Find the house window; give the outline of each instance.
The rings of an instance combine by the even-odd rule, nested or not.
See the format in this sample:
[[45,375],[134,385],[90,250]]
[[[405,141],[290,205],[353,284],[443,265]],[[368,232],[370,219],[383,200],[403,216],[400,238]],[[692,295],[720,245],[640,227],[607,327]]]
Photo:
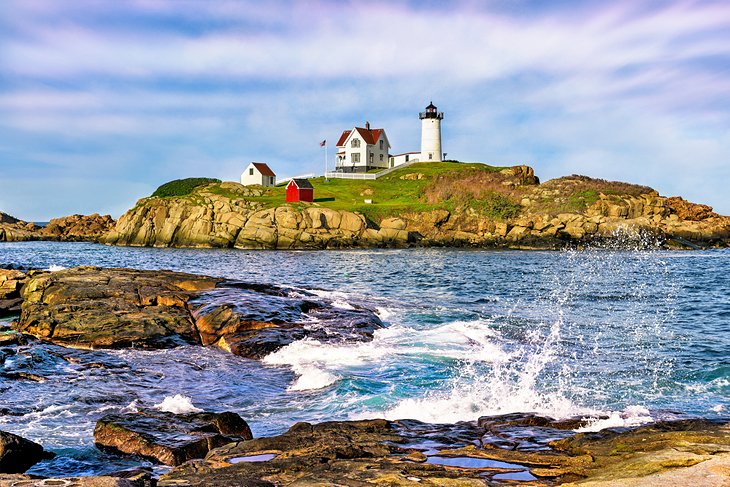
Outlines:
[[379,157],[381,162],[383,161],[384,157],[383,153],[382,155],[381,153]]
[[369,153],[369,162],[372,163],[373,161],[373,155],[374,157],[373,153]]
[[429,153],[429,160],[432,160],[433,154],[431,153]]
[[360,140],[356,138],[353,138],[351,142],[351,147],[354,148],[359,148],[360,146]]
[[273,185],[275,184],[275,177],[271,176],[270,179],[270,184]]
[[[379,147],[381,151],[383,148],[384,141],[382,140],[379,141]],[[382,160],[382,157],[381,158]]]
[[352,163],[359,163],[360,161],[360,154],[358,153],[353,153],[352,156]]
[[249,174],[250,176],[254,175],[254,169],[252,168],[249,169]]

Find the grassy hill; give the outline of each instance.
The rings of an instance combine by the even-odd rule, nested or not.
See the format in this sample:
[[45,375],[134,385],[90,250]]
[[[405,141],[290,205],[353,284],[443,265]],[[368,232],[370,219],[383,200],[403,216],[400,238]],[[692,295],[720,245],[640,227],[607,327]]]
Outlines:
[[[376,180],[325,179],[321,177],[309,179],[315,188],[315,205],[326,208],[359,212],[374,220],[409,212],[419,212],[440,209],[451,211],[458,209],[473,211],[490,218],[500,220],[511,219],[526,211],[556,214],[563,212],[580,212],[596,201],[601,193],[617,197],[651,192],[652,188],[624,183],[612,182],[575,175],[549,181],[541,185],[527,166],[499,167],[478,163],[444,162],[424,162],[409,165]],[[201,192],[213,193],[235,200],[245,200],[260,203],[264,209],[285,205],[285,184],[272,188],[244,187],[234,183],[196,178],[174,181],[163,186],[152,196],[169,197],[182,197],[202,203]],[[526,198],[530,200],[530,209],[522,206]],[[304,207],[306,203],[294,203],[294,207]]]
[[[440,178],[458,179],[476,174],[495,177],[505,168],[476,163],[428,162],[413,164],[393,172],[376,180],[325,179],[321,177],[309,179],[315,188],[315,204],[327,208],[360,212],[371,218],[380,218],[404,212],[419,211],[426,211],[438,208],[450,209],[470,203],[454,195],[436,200],[428,197],[436,181]],[[267,207],[279,206],[285,202],[285,185],[272,188],[265,188],[263,196],[244,196],[221,185],[212,184],[206,187],[208,191],[235,199],[240,198],[263,203]],[[371,204],[365,203],[366,198],[372,200]]]

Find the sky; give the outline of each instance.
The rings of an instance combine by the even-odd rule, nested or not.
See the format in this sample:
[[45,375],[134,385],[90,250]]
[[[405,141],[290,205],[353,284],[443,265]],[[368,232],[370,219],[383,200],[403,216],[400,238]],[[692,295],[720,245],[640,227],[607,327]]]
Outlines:
[[466,1],[317,1],[3,0],[0,4],[0,211],[34,222],[70,214],[108,213],[116,218],[159,185],[173,179],[204,176],[236,181],[249,161],[266,161],[280,177],[323,171],[324,153],[318,142],[326,138],[331,165],[340,132],[369,121],[372,127],[385,128],[394,153],[420,150],[420,112],[432,100],[445,115],[442,126],[443,150],[452,159],[502,165],[529,164],[542,180],[573,174],[645,184],[668,196],[680,195],[730,215],[730,1],[540,1],[520,0]]

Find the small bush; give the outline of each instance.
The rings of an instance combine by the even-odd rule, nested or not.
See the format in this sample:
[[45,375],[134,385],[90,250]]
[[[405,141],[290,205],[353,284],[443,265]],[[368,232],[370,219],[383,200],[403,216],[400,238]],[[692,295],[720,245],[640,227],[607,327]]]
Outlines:
[[483,215],[491,219],[504,220],[508,220],[517,217],[520,213],[522,209],[521,205],[513,202],[505,195],[495,192],[492,192],[482,195],[481,199],[472,201],[470,206],[474,207]]
[[191,194],[196,187],[212,183],[220,183],[221,180],[213,178],[187,178],[185,179],[174,180],[160,186],[152,195],[158,197],[168,197],[185,196]]

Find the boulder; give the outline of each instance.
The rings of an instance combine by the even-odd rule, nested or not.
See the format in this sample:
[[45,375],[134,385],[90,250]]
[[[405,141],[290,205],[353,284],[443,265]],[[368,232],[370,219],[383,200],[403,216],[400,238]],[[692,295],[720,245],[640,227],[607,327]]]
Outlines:
[[[146,348],[164,348],[185,344],[215,345],[235,354],[257,359],[297,340],[308,337],[322,341],[362,341],[371,339],[375,331],[384,325],[373,311],[355,306],[345,309],[335,306],[330,299],[300,290],[294,296],[289,289],[259,284],[252,284],[168,271],[150,271],[126,269],[104,269],[96,267],[81,267],[50,273],[34,274],[23,288],[24,301],[20,318],[13,326],[17,331],[64,346],[83,348],[118,348],[130,346]],[[8,340],[23,339],[18,333],[8,333]],[[318,326],[307,326],[313,317],[319,322]]]
[[709,205],[696,204],[689,202],[680,197],[670,197],[666,199],[666,204],[670,209],[671,213],[677,215],[678,218],[682,220],[699,221],[718,216]]
[[[240,356],[259,359],[297,340],[309,338],[323,342],[354,341],[364,341],[372,339],[373,333],[384,325],[372,311],[353,306],[351,310],[338,308],[326,301],[291,297],[286,289],[273,286],[232,282],[190,302],[190,308],[203,345],[213,345]],[[319,327],[302,326],[302,322],[316,318]],[[299,290],[298,294],[307,294]]]
[[92,241],[96,240],[113,228],[115,222],[110,215],[105,215],[93,214],[87,216],[78,214],[59,218],[51,219],[48,225],[39,230],[39,234],[44,237],[62,240],[77,240]]
[[163,464],[174,466],[195,458],[202,458],[212,449],[234,441],[253,439],[250,428],[240,416],[232,412],[176,414],[151,410],[145,410],[137,413],[109,415],[103,417],[97,422],[94,432],[95,443],[100,448],[122,453],[144,457]]
[[97,267],[80,267],[51,273],[41,273],[33,276],[22,290],[23,303],[21,316],[15,327],[18,331],[66,346],[88,348],[116,348],[130,346],[153,348],[167,347],[185,343],[196,343],[199,338],[186,303],[197,291],[214,288],[220,279],[166,271],[150,271],[123,269],[104,269]]
[[45,451],[41,445],[11,433],[0,431],[0,473],[22,473],[43,459],[53,458],[53,454]]

